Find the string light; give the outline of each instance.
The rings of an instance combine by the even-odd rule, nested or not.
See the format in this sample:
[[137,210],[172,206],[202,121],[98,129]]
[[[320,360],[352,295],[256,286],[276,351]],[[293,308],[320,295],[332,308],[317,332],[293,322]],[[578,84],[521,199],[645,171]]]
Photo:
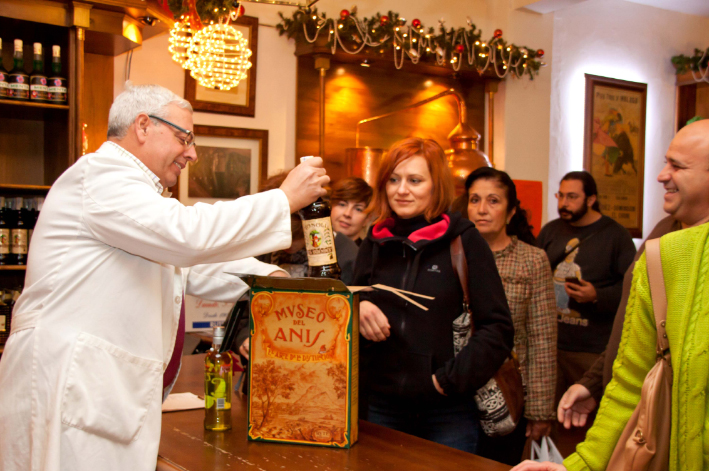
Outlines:
[[168,50],[172,55],[172,59],[184,68],[188,57],[188,51],[194,32],[191,27],[190,21],[188,17],[182,16],[179,21],[175,22],[173,27],[169,31],[169,45]]
[[252,53],[248,48],[248,43],[241,33],[228,24],[218,23],[206,27],[194,34],[188,52],[189,57],[183,66],[190,70],[190,75],[201,85],[207,88],[223,90],[229,90],[234,87],[247,76],[247,71],[251,66],[249,59]]

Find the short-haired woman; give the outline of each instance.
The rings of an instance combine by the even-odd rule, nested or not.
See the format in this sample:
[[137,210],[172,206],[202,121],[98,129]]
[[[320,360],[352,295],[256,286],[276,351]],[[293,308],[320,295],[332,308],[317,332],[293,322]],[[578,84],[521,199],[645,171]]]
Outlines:
[[[458,213],[447,213],[452,197],[453,183],[443,150],[434,140],[410,138],[394,144],[381,163],[376,182],[373,206],[376,221],[361,244],[355,267],[354,285],[381,284],[436,298],[432,300],[415,298],[429,310],[424,310],[387,291],[362,292],[360,296],[360,331],[364,339],[361,346],[361,393],[366,403],[363,415],[369,421],[462,450],[474,453],[481,431],[473,398],[475,391],[486,383],[500,367],[512,349],[513,327],[502,284],[490,249],[473,225]],[[455,356],[453,342],[453,322],[462,313],[463,291],[451,259],[451,243],[457,236],[461,237],[468,266],[468,288],[475,332],[465,347]]]
[[373,190],[366,181],[358,177],[349,177],[344,179],[339,180],[332,185],[330,194],[331,208],[331,216],[333,228],[335,232],[344,234],[351,239],[359,246],[367,223],[368,217],[367,208],[371,200],[373,194]]
[[467,215],[491,248],[504,286],[514,325],[514,348],[520,362],[527,391],[525,414],[516,430],[507,436],[491,438],[486,436],[482,441],[479,454],[488,458],[512,465],[520,462],[527,435],[536,440],[550,432],[552,420],[556,417],[554,407],[556,364],[557,325],[554,293],[550,266],[545,252],[533,246],[534,238],[524,210],[520,206],[514,183],[507,173],[488,167],[481,167],[470,174],[466,181],[466,191],[468,195]]

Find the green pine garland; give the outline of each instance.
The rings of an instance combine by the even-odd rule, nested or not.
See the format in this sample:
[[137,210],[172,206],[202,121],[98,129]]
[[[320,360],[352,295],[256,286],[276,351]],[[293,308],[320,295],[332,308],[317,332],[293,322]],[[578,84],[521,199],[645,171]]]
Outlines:
[[[203,24],[208,24],[212,21],[216,22],[221,18],[229,14],[231,10],[238,8],[239,4],[238,0],[197,0],[195,3],[195,8],[198,15]],[[185,14],[189,11],[188,5],[186,0],[168,0],[168,6],[176,19]]]
[[683,55],[673,56],[671,59],[672,63],[676,69],[676,74],[679,75],[691,71],[700,72],[700,69],[706,69],[709,65],[709,48],[705,51],[695,48],[694,55],[690,57]]
[[[427,32],[435,46],[428,51],[422,48],[420,60],[429,63],[435,63],[437,46],[444,51],[447,58],[457,55],[456,46],[462,44],[464,49],[460,57],[464,67],[475,68],[467,62],[468,53],[472,51],[482,67],[486,61],[478,55],[488,51],[481,46],[485,41],[480,30],[470,23],[468,28],[445,28],[442,23],[437,31],[432,27],[426,28],[422,25],[416,28]],[[406,21],[398,13],[389,11],[385,21],[382,14],[378,13],[370,18],[364,17],[362,23],[371,39],[382,43],[377,47],[365,46],[361,53],[377,55],[393,50],[395,29],[399,27],[401,33],[407,29],[403,27]],[[290,18],[280,13],[281,21],[277,26],[279,33],[297,41],[306,41],[304,27],[311,40],[318,31],[318,25],[328,21],[325,13],[318,14],[317,8],[296,10]],[[512,69],[518,77],[527,73],[532,80],[543,63],[536,58],[538,49],[510,44],[501,37],[494,43],[500,52],[504,50],[507,59],[507,46],[511,47],[511,56],[509,62],[513,64],[519,62],[517,70]],[[353,8],[347,19],[337,22],[339,35],[348,50],[355,50],[361,46],[362,38],[356,24],[356,8]],[[319,34],[328,36],[328,47],[333,45],[334,35],[329,33],[335,22],[330,21]],[[528,58],[522,57],[526,50]],[[467,42],[461,40],[465,35]],[[498,71],[503,72],[500,65]]]

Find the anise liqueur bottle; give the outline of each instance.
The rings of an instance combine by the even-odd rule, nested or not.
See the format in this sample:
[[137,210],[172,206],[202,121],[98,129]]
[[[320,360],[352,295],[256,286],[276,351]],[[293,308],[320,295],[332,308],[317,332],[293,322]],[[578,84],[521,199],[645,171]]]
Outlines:
[[0,99],[7,98],[8,92],[8,71],[4,68],[2,58],[2,40],[0,37]]
[[52,76],[48,78],[48,102],[55,104],[67,104],[67,90],[68,86],[66,78],[61,76],[61,63],[60,46],[54,45],[52,48]]
[[0,197],[0,265],[9,265],[13,264],[13,258],[11,255],[11,216],[9,208],[6,207],[6,197]]
[[35,42],[33,45],[33,51],[34,55],[33,60],[33,70],[30,76],[30,101],[37,102],[48,102],[48,83],[46,75],[44,73],[44,64],[41,43]]
[[[307,277],[314,277],[340,279],[341,275],[341,269],[338,263],[337,259],[331,220],[331,210],[329,205],[319,197],[315,202],[299,211],[302,222],[309,268]],[[302,162],[312,157],[301,157]]]
[[26,265],[29,242],[29,227],[27,219],[28,215],[26,211],[22,208],[23,204],[23,197],[19,197],[15,198],[14,209],[15,216],[14,219],[14,225],[11,230],[11,253],[14,259],[14,264],[19,265]]
[[29,100],[30,85],[29,84],[29,76],[24,70],[23,43],[21,39],[15,39],[14,44],[14,57],[13,61],[14,65],[12,70],[8,73],[8,99],[19,100]]
[[206,430],[219,431],[232,429],[231,416],[231,406],[232,384],[233,365],[231,356],[227,353],[222,354],[219,351],[223,341],[225,331],[225,327],[214,327],[213,344],[205,359],[205,415],[204,426]]

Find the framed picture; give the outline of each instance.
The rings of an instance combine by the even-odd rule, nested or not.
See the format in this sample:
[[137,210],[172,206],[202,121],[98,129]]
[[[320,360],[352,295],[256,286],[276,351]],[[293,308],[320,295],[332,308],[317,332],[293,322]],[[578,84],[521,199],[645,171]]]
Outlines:
[[247,78],[239,82],[238,86],[227,91],[209,89],[198,85],[195,79],[191,77],[189,71],[185,70],[185,99],[189,101],[195,111],[209,112],[253,117],[255,113],[256,79],[257,65],[258,30],[258,19],[254,17],[242,16],[232,25],[247,39],[249,49],[253,52],[249,60],[252,65],[247,74]]
[[192,205],[197,202],[213,203],[222,200],[232,200],[245,195],[256,193],[260,181],[266,178],[268,157],[268,130],[261,130],[195,125],[196,147],[198,158],[196,162],[190,162],[180,175],[178,184],[170,190],[184,205]]
[[634,238],[642,238],[645,144],[645,128],[647,84],[619,80],[586,74],[585,128],[584,151],[584,169],[592,174],[598,186],[599,202],[602,212],[624,226]]

